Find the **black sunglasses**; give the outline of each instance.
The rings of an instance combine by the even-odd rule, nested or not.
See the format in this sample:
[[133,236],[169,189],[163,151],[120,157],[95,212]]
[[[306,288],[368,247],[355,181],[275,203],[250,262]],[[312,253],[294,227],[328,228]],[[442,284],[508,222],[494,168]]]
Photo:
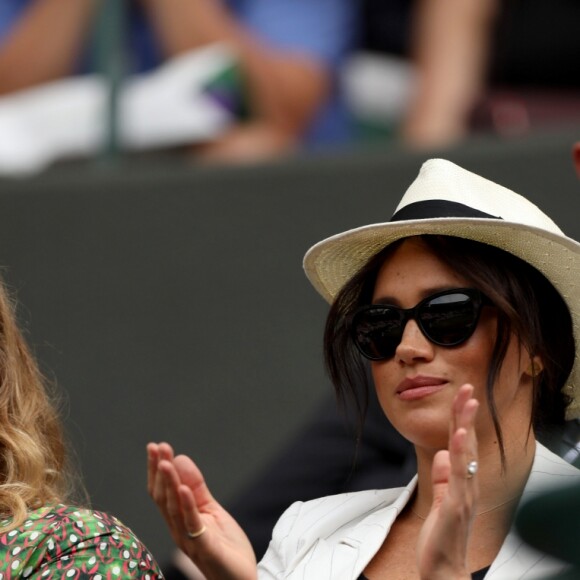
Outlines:
[[470,288],[460,288],[442,291],[429,296],[412,308],[404,309],[388,304],[373,304],[361,307],[354,313],[351,324],[351,334],[356,346],[362,355],[371,360],[384,360],[392,358],[401,341],[406,323],[411,319],[415,320],[425,337],[435,344],[449,347],[456,346],[466,341],[473,333],[477,325],[482,305],[490,301],[479,290]]

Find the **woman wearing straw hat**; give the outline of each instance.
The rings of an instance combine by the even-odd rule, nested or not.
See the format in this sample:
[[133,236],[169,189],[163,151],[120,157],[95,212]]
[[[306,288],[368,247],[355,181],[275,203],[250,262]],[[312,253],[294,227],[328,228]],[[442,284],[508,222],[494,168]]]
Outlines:
[[305,272],[314,286],[331,304],[325,332],[325,361],[340,398],[353,397],[362,413],[366,402],[364,384],[368,366],[383,410],[396,429],[414,444],[419,473],[405,488],[359,492],[292,504],[276,525],[270,547],[258,568],[244,533],[212,497],[199,470],[187,456],[174,457],[169,444],[149,444],[149,491],[166,519],[174,540],[209,578],[376,579],[386,578],[489,579],[541,578],[559,571],[564,565],[524,546],[510,527],[516,507],[547,486],[580,480],[580,472],[536,442],[536,432],[580,415],[577,349],[574,343],[580,329],[580,298],[575,286],[580,264],[580,244],[566,237],[550,218],[522,196],[444,160],[430,160],[407,191],[390,221],[345,232],[318,243],[305,255]]

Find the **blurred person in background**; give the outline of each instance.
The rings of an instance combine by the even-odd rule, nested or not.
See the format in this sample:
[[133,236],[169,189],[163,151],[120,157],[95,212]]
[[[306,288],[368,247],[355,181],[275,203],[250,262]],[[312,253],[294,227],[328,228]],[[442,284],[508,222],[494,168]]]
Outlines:
[[[217,42],[227,43],[236,53],[244,84],[249,111],[249,119],[236,125],[215,141],[197,149],[197,156],[209,160],[244,161],[258,160],[294,151],[302,144],[313,145],[345,142],[349,137],[349,126],[346,112],[340,100],[335,74],[344,57],[353,47],[355,35],[355,8],[350,0],[131,0],[127,2],[128,18],[127,72],[145,72],[154,68],[166,59]],[[95,0],[3,0],[0,10],[0,96],[91,69],[90,39],[92,25],[100,2]]]
[[457,142],[475,129],[491,130],[504,135],[520,135],[538,126],[561,123],[567,119],[580,120],[580,79],[577,56],[580,52],[580,3],[572,0],[365,0],[362,5],[363,27],[361,49],[373,55],[388,55],[402,58],[412,63],[415,73],[409,98],[405,99],[399,131],[405,142],[413,146],[426,147],[446,146]]

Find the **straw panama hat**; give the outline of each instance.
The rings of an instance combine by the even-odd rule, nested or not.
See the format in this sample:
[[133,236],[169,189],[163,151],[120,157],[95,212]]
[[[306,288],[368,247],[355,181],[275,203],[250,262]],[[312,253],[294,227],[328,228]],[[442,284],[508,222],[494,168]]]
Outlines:
[[390,221],[367,225],[338,234],[321,241],[308,250],[304,259],[305,273],[315,288],[328,302],[332,302],[339,291],[374,254],[400,238],[424,234],[448,235],[470,239],[497,247],[511,253],[532,265],[546,276],[563,297],[571,312],[576,348],[574,365],[563,392],[573,398],[566,411],[567,420],[580,417],[580,358],[578,352],[580,333],[580,243],[566,236],[554,222],[535,205],[515,192],[442,159],[433,159],[424,163],[417,177],[404,194]]

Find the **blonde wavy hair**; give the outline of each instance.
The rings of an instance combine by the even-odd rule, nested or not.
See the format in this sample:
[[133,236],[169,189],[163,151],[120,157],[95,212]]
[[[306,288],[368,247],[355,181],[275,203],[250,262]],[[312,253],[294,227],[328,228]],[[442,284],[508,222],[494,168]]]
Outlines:
[[4,532],[17,527],[26,519],[28,511],[46,505],[64,502],[70,494],[71,480],[62,426],[56,407],[51,400],[43,377],[17,325],[13,305],[3,284],[0,279],[0,517],[4,520],[0,524],[0,531]]

